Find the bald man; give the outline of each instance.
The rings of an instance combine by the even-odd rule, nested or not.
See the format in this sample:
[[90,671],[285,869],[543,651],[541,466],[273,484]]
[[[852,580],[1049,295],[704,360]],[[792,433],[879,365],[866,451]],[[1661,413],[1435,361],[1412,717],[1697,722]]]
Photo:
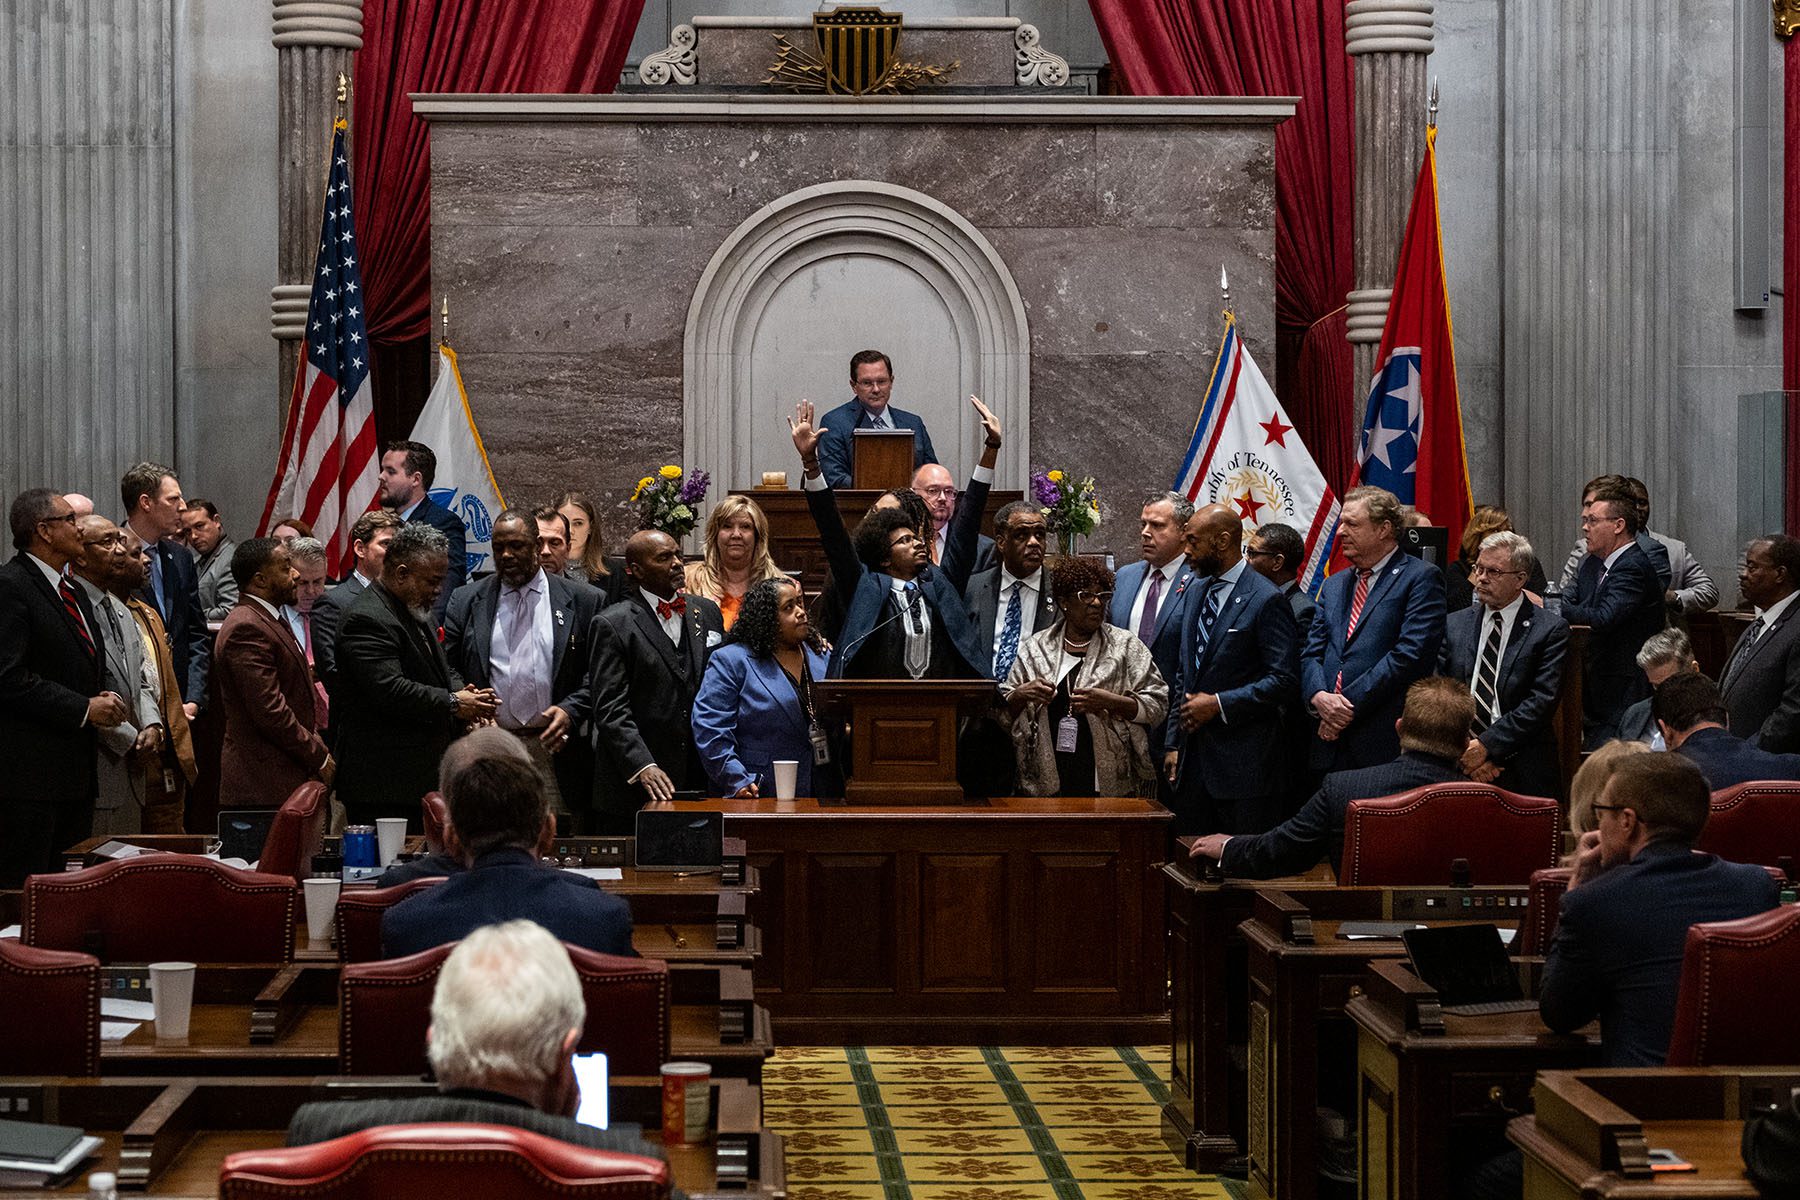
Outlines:
[[[931,539],[928,546],[931,562],[941,564],[950,524],[957,510],[959,495],[950,472],[940,464],[933,462],[920,467],[916,472],[911,484],[912,490],[924,500],[931,517]],[[972,575],[994,568],[995,540],[979,533]]]
[[635,813],[646,801],[667,801],[679,791],[706,788],[706,778],[693,743],[690,712],[710,654],[723,641],[724,627],[719,607],[710,600],[681,593],[684,577],[679,545],[666,534],[652,530],[635,533],[626,546],[626,574],[631,586],[625,598],[604,610],[594,621],[589,663],[590,721],[595,758],[592,810],[575,814],[581,834],[630,834]]
[[1299,635],[1290,606],[1279,588],[1249,566],[1242,553],[1246,530],[1233,508],[1215,503],[1194,512],[1184,527],[1184,552],[1193,576],[1181,594],[1180,690],[1171,699],[1163,767],[1173,787],[1176,833],[1261,833],[1287,817],[1282,758],[1296,749],[1282,744],[1283,713],[1298,703]]

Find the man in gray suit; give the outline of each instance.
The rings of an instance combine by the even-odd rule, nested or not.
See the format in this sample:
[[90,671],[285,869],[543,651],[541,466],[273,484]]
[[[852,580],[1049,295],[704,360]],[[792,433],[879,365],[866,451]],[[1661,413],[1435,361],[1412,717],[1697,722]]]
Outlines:
[[581,1146],[664,1159],[664,1153],[634,1133],[597,1129],[574,1120],[581,1097],[571,1058],[588,1020],[581,982],[562,944],[535,922],[518,920],[480,928],[459,943],[445,961],[434,988],[427,1050],[439,1095],[404,1099],[317,1101],[300,1106],[287,1129],[288,1145],[308,1145],[384,1125],[453,1122],[515,1127]]
[[90,515],[77,520],[83,546],[82,555],[70,564],[70,572],[85,592],[101,629],[103,687],[125,699],[129,717],[119,725],[98,729],[98,787],[93,826],[94,836],[143,833],[142,791],[136,778],[141,762],[158,754],[164,733],[157,695],[146,675],[145,647],[134,619],[116,592],[129,593],[144,583],[145,562],[122,529],[104,516]]
[[225,535],[215,504],[207,499],[189,498],[183,518],[187,544],[196,556],[201,605],[209,622],[223,621],[238,601],[238,586],[230,571],[230,563],[236,543]]
[[1729,714],[1729,731],[1771,753],[1800,752],[1800,621],[1794,620],[1795,594],[1800,588],[1800,540],[1777,533],[1749,542],[1739,577],[1740,593],[1755,609],[1754,618],[1737,643],[1722,672],[1721,689]]

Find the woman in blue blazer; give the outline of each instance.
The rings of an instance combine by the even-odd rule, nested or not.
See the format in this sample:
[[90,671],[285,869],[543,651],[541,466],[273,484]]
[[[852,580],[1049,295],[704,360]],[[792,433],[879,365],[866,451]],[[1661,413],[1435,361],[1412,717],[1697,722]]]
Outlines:
[[840,789],[838,774],[830,764],[815,765],[814,745],[824,745],[824,724],[815,711],[811,683],[825,676],[828,661],[823,642],[809,623],[799,583],[786,577],[761,581],[747,591],[726,643],[712,654],[692,709],[694,741],[716,794],[723,796],[774,796],[773,762],[792,759],[798,763],[796,796],[835,795]]

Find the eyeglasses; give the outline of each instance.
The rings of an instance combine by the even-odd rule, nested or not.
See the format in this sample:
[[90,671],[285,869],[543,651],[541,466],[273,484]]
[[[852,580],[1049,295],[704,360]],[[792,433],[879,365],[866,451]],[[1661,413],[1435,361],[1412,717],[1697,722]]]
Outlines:
[[1596,802],[1590,805],[1591,810],[1597,813],[1610,811],[1615,812],[1628,810],[1629,806],[1614,804],[1604,804]]
[[84,545],[98,545],[112,547],[122,547],[128,544],[124,532],[117,531],[96,538],[84,540]]
[[1580,519],[1581,528],[1589,528],[1616,521],[1622,523],[1625,519],[1619,516],[1609,517],[1591,517],[1584,514]]
[[70,512],[65,514],[43,518],[38,522],[41,524],[48,523],[65,522],[72,526],[77,523],[78,517],[72,509]]
[[1245,551],[1245,556],[1250,558],[1267,557],[1278,557],[1279,553],[1269,551],[1264,549],[1250,548]]
[[1078,590],[1075,594],[1075,598],[1079,601],[1087,604],[1108,602],[1114,594],[1111,590],[1099,592],[1092,592],[1084,590]]
[[1490,577],[1523,576],[1526,572],[1518,570],[1504,570],[1489,568],[1477,564],[1471,571],[1471,577]]

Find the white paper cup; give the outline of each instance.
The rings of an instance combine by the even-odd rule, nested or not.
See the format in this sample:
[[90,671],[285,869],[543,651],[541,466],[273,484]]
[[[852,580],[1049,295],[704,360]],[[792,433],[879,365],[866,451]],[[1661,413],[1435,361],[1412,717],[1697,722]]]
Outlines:
[[379,818],[376,822],[378,845],[379,865],[384,868],[390,866],[402,851],[405,842],[408,822],[406,818]]
[[197,965],[190,962],[161,962],[148,965],[151,986],[156,1034],[158,1042],[182,1042],[188,1038]]
[[777,799],[791,800],[796,797],[798,770],[798,760],[775,760],[772,764]]
[[342,887],[341,878],[333,876],[306,878],[302,881],[304,895],[309,945],[322,946],[328,944],[332,932],[334,915]]

